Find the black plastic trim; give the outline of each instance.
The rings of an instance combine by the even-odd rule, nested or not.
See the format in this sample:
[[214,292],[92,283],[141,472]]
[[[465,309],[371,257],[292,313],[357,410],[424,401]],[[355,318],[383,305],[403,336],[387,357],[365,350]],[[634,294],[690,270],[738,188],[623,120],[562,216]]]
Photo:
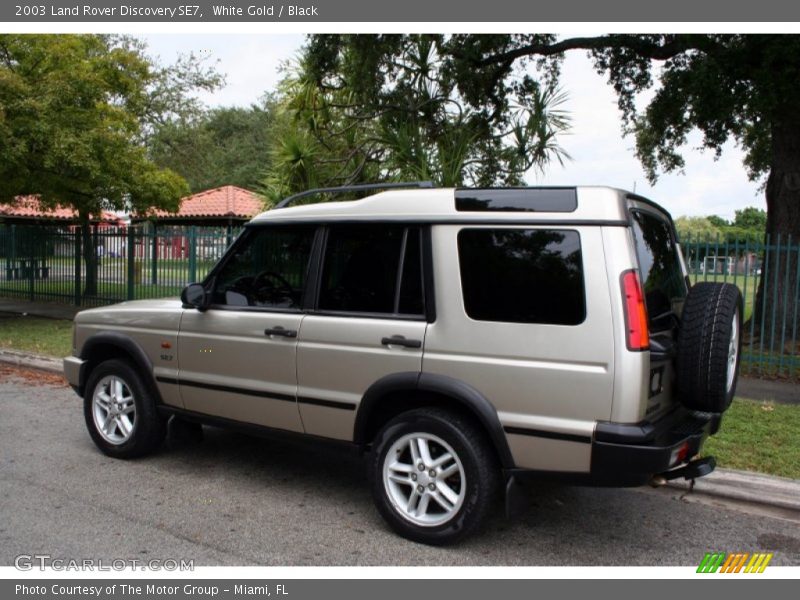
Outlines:
[[[125,352],[134,362],[139,369],[140,374],[145,377],[156,395],[158,402],[162,401],[155,382],[152,362],[142,348],[129,336],[120,332],[104,331],[95,334],[88,338],[81,349],[79,357],[87,361],[93,348],[99,345],[106,344],[111,345]],[[83,394],[90,371],[84,364],[80,374],[80,380],[78,386],[81,396]]]
[[421,228],[422,255],[423,261],[423,289],[426,317],[429,323],[435,322],[436,318],[436,299],[434,285],[433,249],[431,228],[428,226]]
[[706,437],[716,432],[722,415],[714,413],[700,413],[683,409],[677,409],[656,423],[645,422],[629,425],[618,425],[609,436],[610,425],[598,423],[595,432],[595,439],[592,445],[591,474],[592,479],[605,484],[630,485],[640,485],[646,482],[654,475],[663,473],[678,466],[670,463],[675,451],[688,444],[686,455],[687,460],[699,452]]
[[155,378],[159,383],[163,383],[175,385],[182,385],[204,389],[261,397],[278,401],[295,402],[306,404],[315,405],[352,411],[356,409],[356,405],[351,403],[342,402],[306,397],[298,397],[266,391],[215,384],[210,384],[202,382],[159,376]]
[[591,436],[587,436],[576,434],[571,434],[552,431],[509,426],[505,426],[504,431],[509,434],[529,436],[550,439],[590,444],[592,440]]
[[416,181],[414,182],[395,182],[383,183],[363,184],[318,188],[303,191],[283,199],[274,206],[273,209],[282,209],[286,207],[294,201],[309,196],[321,194],[336,194],[367,191],[395,189],[424,188],[431,189],[435,187],[431,181]]
[[357,444],[365,445],[372,441],[365,438],[371,409],[390,393],[423,391],[435,393],[448,397],[464,406],[481,422],[497,451],[502,467],[506,469],[514,468],[514,461],[502,426],[494,406],[476,389],[462,381],[439,374],[403,372],[386,376],[377,381],[365,392],[358,409],[354,426],[354,440]]
[[356,410],[356,405],[351,403],[304,397],[300,396],[297,400],[300,404],[305,404],[352,411]]
[[189,380],[183,378],[177,379],[158,376],[156,380],[163,383],[178,384],[182,386],[193,387],[203,389],[261,397],[280,401],[295,402],[297,397],[263,390],[255,390],[246,388],[201,382]]
[[289,430],[260,425],[192,411],[169,405],[160,405],[159,412],[164,415],[173,415],[188,421],[233,430],[260,437],[291,440],[306,440],[310,443],[317,443],[322,442],[334,447],[345,448],[354,452],[358,449],[352,442]]

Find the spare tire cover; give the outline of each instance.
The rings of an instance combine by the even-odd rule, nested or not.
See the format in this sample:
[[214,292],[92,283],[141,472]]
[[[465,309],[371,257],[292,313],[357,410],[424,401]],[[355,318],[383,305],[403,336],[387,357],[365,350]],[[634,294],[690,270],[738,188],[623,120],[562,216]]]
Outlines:
[[742,340],[742,296],[737,286],[731,284],[708,282],[699,282],[690,289],[683,308],[678,339],[678,349],[676,365],[676,375],[679,399],[688,408],[699,411],[720,413],[728,408],[734,396],[740,363]]

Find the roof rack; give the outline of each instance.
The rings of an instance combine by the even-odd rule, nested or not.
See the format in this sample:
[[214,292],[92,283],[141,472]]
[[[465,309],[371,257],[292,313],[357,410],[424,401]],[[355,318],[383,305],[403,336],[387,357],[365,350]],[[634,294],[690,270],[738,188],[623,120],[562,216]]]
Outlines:
[[284,208],[296,200],[308,196],[326,193],[344,193],[360,191],[379,190],[406,188],[434,188],[432,181],[417,181],[415,182],[400,182],[368,184],[320,188],[311,189],[295,194],[284,199],[274,206],[273,209],[279,209]]

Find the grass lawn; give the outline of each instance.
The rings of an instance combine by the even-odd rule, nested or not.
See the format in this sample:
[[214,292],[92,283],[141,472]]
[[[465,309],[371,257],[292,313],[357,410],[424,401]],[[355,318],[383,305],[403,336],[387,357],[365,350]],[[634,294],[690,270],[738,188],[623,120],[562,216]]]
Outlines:
[[716,456],[719,467],[761,472],[769,474],[800,479],[800,405],[790,405],[776,404],[737,398],[724,416],[720,430],[716,435],[709,438],[704,447],[704,454]]
[[29,316],[8,315],[0,314],[0,348],[5,348],[24,351],[60,358],[71,354],[72,338],[72,321]]

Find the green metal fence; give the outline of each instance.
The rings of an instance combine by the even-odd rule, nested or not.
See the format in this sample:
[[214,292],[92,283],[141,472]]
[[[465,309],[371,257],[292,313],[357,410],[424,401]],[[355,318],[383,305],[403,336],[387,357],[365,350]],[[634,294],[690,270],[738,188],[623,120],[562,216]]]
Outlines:
[[[766,236],[764,242],[755,243],[747,239],[693,238],[682,240],[682,247],[691,281],[717,281],[735,284],[741,289],[744,305],[743,357],[742,372],[749,375],[799,379],[800,375],[800,241],[789,236]],[[763,284],[762,294],[758,295]]]
[[[39,301],[65,302],[87,307],[109,304],[125,300],[177,296],[187,283],[201,280],[239,233],[240,229],[187,226],[157,227],[146,225],[125,228],[93,227],[90,244],[95,248],[96,268],[88,267],[84,256],[85,243],[75,227],[40,227],[0,224],[0,296]],[[760,243],[744,240],[682,239],[682,247],[691,281],[719,281],[733,283],[741,289],[744,301],[745,317],[743,372],[752,375],[800,379],[800,240],[777,236]],[[96,272],[94,290],[89,283],[91,270]],[[756,297],[762,280],[767,293]]]
[[239,233],[239,229],[184,226],[154,228],[146,226],[124,228],[108,227],[92,227],[90,247],[94,247],[94,260],[86,260],[86,242],[76,227],[59,228],[12,225],[0,225],[0,296],[38,301],[66,302],[85,307],[104,305],[132,299],[175,297],[188,282],[201,280]]

